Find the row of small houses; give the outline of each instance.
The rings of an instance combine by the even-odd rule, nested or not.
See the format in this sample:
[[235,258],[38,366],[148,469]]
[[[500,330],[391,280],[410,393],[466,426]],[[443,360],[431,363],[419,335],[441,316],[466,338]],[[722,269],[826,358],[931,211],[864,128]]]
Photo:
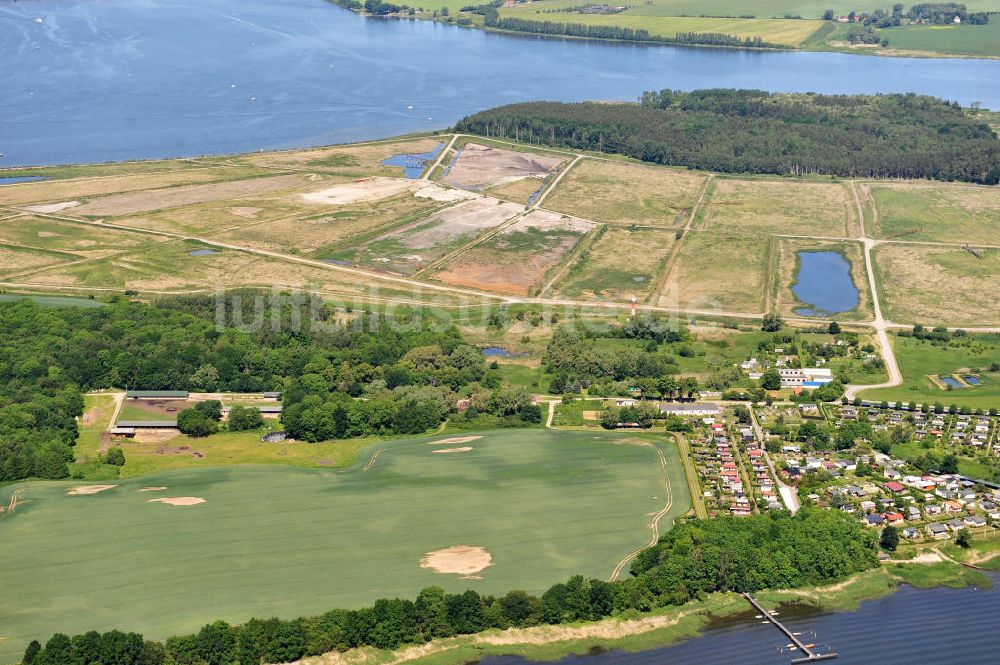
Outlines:
[[[947,436],[947,441],[955,445],[968,445],[981,449],[988,447],[996,418],[984,415],[976,416],[966,414],[962,415],[928,414],[918,411],[910,413],[894,409],[884,414],[870,407],[861,408],[850,405],[840,407],[839,415],[840,421],[853,421],[867,419],[876,431],[886,430],[890,427],[901,427],[911,419],[914,427],[914,434],[920,437],[930,436],[942,440]],[[1000,453],[1000,442],[994,442],[993,449]]]

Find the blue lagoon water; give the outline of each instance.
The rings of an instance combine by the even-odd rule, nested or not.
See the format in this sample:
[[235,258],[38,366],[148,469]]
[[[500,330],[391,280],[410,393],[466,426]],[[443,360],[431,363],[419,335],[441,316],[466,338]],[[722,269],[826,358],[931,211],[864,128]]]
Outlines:
[[423,21],[365,19],[322,0],[33,0],[0,4],[0,167],[242,152],[356,141],[447,127],[467,114],[497,105],[528,100],[636,99],[643,90],[666,88],[752,87],[776,91],[811,91],[831,93],[919,92],[1000,110],[1000,60],[893,58],[817,52],[757,52],[723,49],[658,47],[496,34]]
[[42,176],[18,176],[14,177],[0,177],[0,185],[6,185],[27,182],[39,181],[46,179]]
[[434,150],[423,153],[411,153],[397,154],[381,162],[386,165],[403,167],[404,174],[406,178],[415,179],[420,178],[425,168],[439,153],[444,146],[443,142],[439,144]]
[[834,252],[811,252],[803,251],[798,253],[799,263],[799,270],[792,290],[797,299],[811,307],[795,309],[795,313],[804,316],[824,316],[849,311],[857,307],[859,300],[859,292],[851,277],[850,264],[841,254]]

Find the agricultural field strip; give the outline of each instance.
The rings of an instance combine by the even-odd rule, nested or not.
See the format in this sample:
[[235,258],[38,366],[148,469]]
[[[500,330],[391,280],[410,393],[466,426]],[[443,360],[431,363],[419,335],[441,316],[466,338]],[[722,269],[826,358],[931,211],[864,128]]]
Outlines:
[[582,160],[584,156],[578,154],[552,181],[550,184],[542,193],[531,207],[534,208],[540,208],[545,199],[558,185],[563,178],[572,170],[574,166]]
[[596,222],[595,225],[577,245],[552,271],[552,277],[543,286],[539,292],[539,297],[544,297],[546,293],[549,293],[555,283],[561,280],[579,259],[581,255],[591,247],[599,236],[601,230],[605,226]]
[[[261,250],[194,236],[90,221],[67,216],[43,213],[38,215],[69,222],[90,224],[101,227],[159,235],[183,240],[187,240],[332,270],[337,270],[377,280],[384,280],[416,287],[426,287],[436,291],[450,292],[513,303],[544,303],[572,306],[597,306],[603,309],[625,309],[630,306],[626,303],[598,303],[567,299],[551,299],[536,297],[505,296],[461,287],[450,286],[407,278],[376,274],[360,269],[330,264],[265,250]],[[698,310],[686,308],[664,307],[646,304],[641,307],[646,311],[652,311],[752,319],[760,315],[738,312]],[[957,243],[942,243],[931,241],[909,241],[813,236],[790,236],[804,239],[847,240],[862,241],[872,246],[884,243],[892,243],[951,246],[962,246]],[[491,237],[522,217],[517,216],[494,233],[477,239],[435,263],[442,265],[469,248]],[[584,158],[616,163],[623,161],[553,148],[552,152],[573,156],[573,164]],[[697,205],[693,208],[685,229],[689,230],[692,223],[708,189],[707,184]],[[852,180],[852,189],[857,204],[862,232],[864,228],[863,209]],[[963,331],[998,332],[1000,328],[986,327],[962,327]],[[878,328],[877,321],[853,322],[854,325]],[[901,329],[909,326],[883,321],[885,328]],[[568,166],[543,194],[551,192],[560,178],[569,171]],[[461,137],[480,138],[473,135],[453,134],[449,146]],[[873,293],[873,306],[881,310],[878,295]],[[522,147],[517,144],[507,141],[494,141],[501,144]],[[812,319],[788,319],[797,322],[816,322]],[[6,208],[13,212],[22,213],[15,208]],[[268,167],[277,170],[284,170],[284,167]],[[442,150],[437,163],[446,151]],[[543,201],[542,196],[533,208]],[[983,245],[989,249],[995,246]],[[415,275],[425,272],[426,268]],[[375,144],[384,142],[369,142]]]
[[[459,247],[414,273],[414,277],[422,276],[443,266],[462,255],[473,248],[495,237],[527,216],[532,210],[532,208],[528,208],[523,211],[515,215],[501,224],[475,238],[468,243]],[[500,202],[501,199],[494,199]],[[422,284],[428,282],[418,282]]]
[[660,538],[659,525],[660,520],[669,512],[673,505],[673,489],[670,482],[668,465],[662,449],[659,445],[654,444],[662,473],[667,498],[664,507],[652,517],[649,526],[652,534],[650,543],[631,552],[618,563],[609,578],[609,582],[617,580],[627,565],[642,551],[656,545]]
[[683,228],[681,236],[674,245],[660,273],[654,281],[654,287],[646,299],[647,304],[658,297],[674,267],[682,245],[691,229],[697,214],[701,208],[714,180],[715,174],[709,174],[702,186],[700,194],[689,215],[687,222]]

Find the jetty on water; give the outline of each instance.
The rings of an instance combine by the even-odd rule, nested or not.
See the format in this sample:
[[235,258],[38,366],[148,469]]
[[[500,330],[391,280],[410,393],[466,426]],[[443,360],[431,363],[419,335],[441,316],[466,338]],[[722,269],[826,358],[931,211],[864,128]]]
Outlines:
[[808,645],[802,642],[798,636],[771,615],[772,614],[762,606],[748,592],[741,593],[751,605],[764,616],[790,640],[793,645],[788,648],[801,651],[804,655],[800,657],[791,659],[791,663],[808,663],[826,660],[831,660],[837,658],[837,652],[818,653],[814,650],[814,645]]

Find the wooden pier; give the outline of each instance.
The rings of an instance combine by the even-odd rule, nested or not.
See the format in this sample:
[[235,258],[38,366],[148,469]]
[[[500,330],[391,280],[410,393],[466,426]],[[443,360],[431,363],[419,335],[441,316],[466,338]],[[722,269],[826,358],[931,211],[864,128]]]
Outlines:
[[837,652],[818,653],[812,649],[814,645],[807,645],[801,641],[799,637],[772,616],[770,612],[761,606],[757,600],[752,597],[749,593],[744,592],[743,595],[750,604],[765,617],[787,637],[794,644],[794,649],[798,649],[805,655],[801,657],[792,659],[791,663],[795,664],[800,663],[808,663],[826,660],[831,660],[837,658]]

